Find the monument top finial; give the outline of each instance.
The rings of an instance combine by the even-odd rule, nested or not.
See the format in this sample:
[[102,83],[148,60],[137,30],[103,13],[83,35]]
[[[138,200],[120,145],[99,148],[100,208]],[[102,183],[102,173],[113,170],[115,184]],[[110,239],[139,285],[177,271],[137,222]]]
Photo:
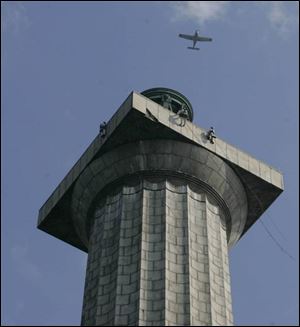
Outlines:
[[187,98],[182,94],[175,90],[167,88],[161,87],[156,87],[158,88],[153,88],[143,91],[141,94],[169,110],[182,116],[185,116],[189,121],[193,121],[193,109],[191,104]]

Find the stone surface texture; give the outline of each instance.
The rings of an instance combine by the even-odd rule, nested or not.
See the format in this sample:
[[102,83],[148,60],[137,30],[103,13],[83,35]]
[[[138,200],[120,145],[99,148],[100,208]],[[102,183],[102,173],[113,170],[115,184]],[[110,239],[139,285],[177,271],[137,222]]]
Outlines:
[[244,186],[248,203],[248,214],[242,235],[248,230],[279,195],[283,190],[283,178],[281,173],[275,169],[220,139],[218,135],[213,145],[207,140],[205,130],[188,121],[182,127],[182,120],[175,114],[137,92],[132,92],[112,117],[107,124],[107,135],[104,139],[98,134],[91,144],[46,201],[39,211],[38,228],[86,252],[87,248],[74,228],[71,206],[71,202],[74,187],[80,175],[84,173],[89,164],[96,160],[105,153],[121,145],[142,140],[173,140],[195,145],[207,150],[227,163],[238,177]]
[[222,211],[212,197],[196,186],[190,187],[184,179],[148,177],[143,179],[135,178],[129,182],[132,186],[117,186],[111,193],[100,199],[95,208],[89,243],[89,250],[82,319],[82,325],[180,326],[189,325],[205,326],[210,325],[233,325],[232,317],[226,229],[223,225]]
[[39,212],[38,228],[88,253],[88,257],[81,325],[144,326],[186,326],[190,325],[207,326],[212,325],[224,326],[233,324],[228,257],[228,251],[249,229],[283,190],[283,178],[280,172],[217,137],[213,145],[207,140],[206,131],[140,94],[132,92],[108,122],[105,138],[98,135],[41,208]]
[[78,234],[88,249],[88,260],[82,320],[82,325],[138,325],[142,326],[159,325],[181,326],[186,325],[232,325],[233,320],[232,316],[228,259],[228,247],[233,245],[239,238],[243,231],[247,216],[247,198],[242,184],[231,168],[222,160],[205,149],[192,144],[169,140],[141,141],[120,146],[93,161],[80,176],[73,190],[72,208],[74,223]]

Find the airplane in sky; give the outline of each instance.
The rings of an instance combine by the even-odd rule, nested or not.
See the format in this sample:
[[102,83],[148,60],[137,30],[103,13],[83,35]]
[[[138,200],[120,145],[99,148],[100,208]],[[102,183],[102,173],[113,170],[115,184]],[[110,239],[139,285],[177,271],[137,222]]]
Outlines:
[[189,49],[198,50],[200,49],[195,47],[197,41],[212,41],[212,38],[201,36],[200,37],[199,32],[197,29],[194,34],[195,35],[179,34],[179,37],[193,41],[193,47],[186,47]]

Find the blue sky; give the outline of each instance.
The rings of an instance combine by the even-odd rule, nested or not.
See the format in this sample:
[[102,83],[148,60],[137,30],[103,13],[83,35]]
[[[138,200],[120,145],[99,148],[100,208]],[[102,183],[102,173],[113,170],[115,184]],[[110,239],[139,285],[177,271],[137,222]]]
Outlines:
[[[265,231],[261,223],[257,222],[230,252],[233,308],[236,325],[298,325],[299,272],[298,268],[299,166],[299,62],[298,3],[293,1],[245,2],[235,1],[203,2],[23,2],[3,1],[1,5],[1,52],[2,202],[2,277],[1,297],[2,325],[79,325],[84,285],[86,254],[36,229],[38,210],[96,135],[100,121],[108,120],[132,90],[140,91],[159,86],[173,88],[184,94],[194,106],[194,123],[204,128],[214,127],[219,137],[282,171],[286,189],[261,218],[276,240],[295,258],[295,262],[284,254]],[[203,34],[213,38],[213,42],[200,44],[200,51],[186,50],[190,43],[177,37],[178,33],[191,33],[200,28]]]

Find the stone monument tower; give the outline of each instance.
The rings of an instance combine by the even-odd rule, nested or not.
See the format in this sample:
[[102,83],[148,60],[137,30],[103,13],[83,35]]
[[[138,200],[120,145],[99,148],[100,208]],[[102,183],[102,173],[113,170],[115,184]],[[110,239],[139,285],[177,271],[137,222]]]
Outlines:
[[217,325],[233,325],[228,256],[228,251],[264,212],[283,190],[283,179],[280,172],[234,147],[215,136],[213,129],[208,132],[192,123],[193,109],[186,97],[174,90],[163,88],[155,88],[139,93],[131,93],[107,124],[101,124],[101,131],[39,211],[38,228],[88,253],[88,257],[82,315],[82,325],[148,326]]

